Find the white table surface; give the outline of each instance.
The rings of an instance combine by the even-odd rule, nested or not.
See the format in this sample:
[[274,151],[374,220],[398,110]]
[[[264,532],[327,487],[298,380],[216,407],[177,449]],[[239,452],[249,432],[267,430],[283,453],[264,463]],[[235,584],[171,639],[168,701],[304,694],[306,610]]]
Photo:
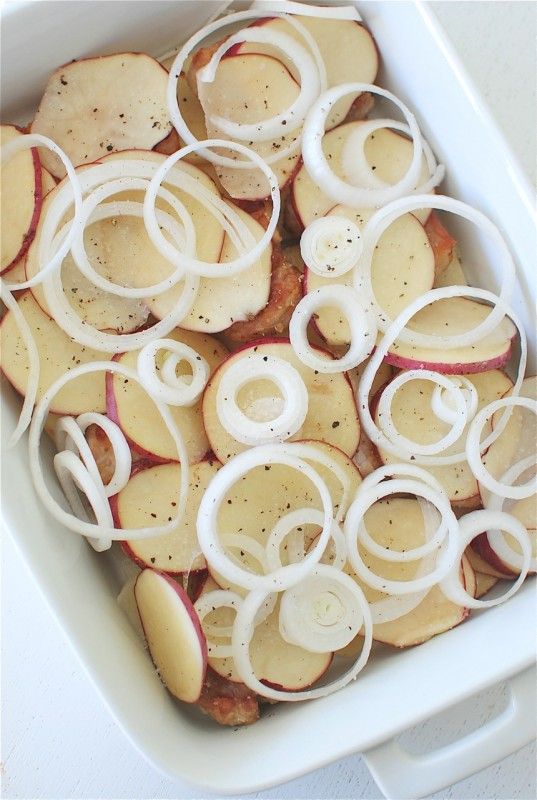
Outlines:
[[[57,627],[11,541],[5,537],[3,550],[2,623],[2,757],[1,770],[4,798],[56,798],[132,798],[198,798],[200,794],[183,784],[173,782],[159,775],[138,755],[113,722]],[[488,102],[532,183],[536,180],[536,133],[537,129],[536,76],[537,2],[486,2],[434,2],[434,8],[474,81]],[[351,757],[281,787],[249,796],[266,800],[364,798],[382,798],[360,757]],[[509,758],[440,793],[434,798],[489,798],[493,800],[516,798],[529,800],[537,795],[535,746],[531,744]],[[456,738],[462,732],[476,728],[488,718],[503,697],[500,686],[430,722],[408,735],[423,751]]]

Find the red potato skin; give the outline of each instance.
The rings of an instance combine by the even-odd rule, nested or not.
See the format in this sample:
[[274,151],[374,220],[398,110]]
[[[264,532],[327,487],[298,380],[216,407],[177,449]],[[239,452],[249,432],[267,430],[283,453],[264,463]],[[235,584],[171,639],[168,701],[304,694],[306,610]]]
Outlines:
[[515,579],[518,574],[509,568],[490,546],[486,532],[484,532],[475,537],[470,546],[478,555],[492,567],[504,576],[505,579]]
[[[5,274],[17,264],[26,254],[35,236],[43,202],[42,169],[37,148],[31,148],[34,170],[35,185],[34,190],[34,209],[29,228],[23,239],[21,246],[17,254],[14,258],[4,269],[0,271],[0,275]],[[22,133],[26,132],[18,126],[14,126]]]
[[508,349],[503,353],[495,358],[485,362],[481,361],[480,362],[445,364],[434,362],[426,362],[414,361],[408,358],[399,356],[389,351],[383,360],[392,366],[402,369],[430,369],[446,375],[461,374],[474,374],[496,369],[503,369],[511,357],[513,348],[513,340],[511,340]]
[[425,230],[432,248],[435,260],[435,266],[437,271],[442,271],[447,267],[452,259],[454,249],[457,243],[456,239],[453,238],[442,224],[440,217],[436,211],[432,211],[424,225]]
[[334,653],[330,653],[330,658],[324,670],[316,676],[316,678],[307,685],[299,687],[287,686],[283,686],[279,684],[271,682],[266,679],[260,678],[260,682],[272,689],[285,692],[286,691],[290,692],[306,690],[319,681],[328,671],[333,661]]

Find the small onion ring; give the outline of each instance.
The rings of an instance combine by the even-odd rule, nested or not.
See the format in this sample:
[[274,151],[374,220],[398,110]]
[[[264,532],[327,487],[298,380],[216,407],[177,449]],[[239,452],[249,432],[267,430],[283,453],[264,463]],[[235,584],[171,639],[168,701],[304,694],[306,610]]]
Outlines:
[[206,616],[219,608],[229,608],[236,611],[244,601],[237,593],[227,590],[218,589],[201,595],[194,604],[194,608],[197,614],[204,633],[207,638],[208,653],[209,657],[227,658],[232,656],[232,648],[231,644],[219,644],[210,642],[210,635],[221,637],[223,638],[231,636],[232,626],[219,626],[215,624],[208,625],[204,625],[203,621]]
[[513,486],[496,480],[485,467],[481,460],[480,454],[484,448],[480,441],[481,432],[487,420],[498,410],[502,408],[515,407],[525,408],[537,414],[537,400],[520,396],[507,396],[494,401],[483,408],[473,419],[469,429],[466,441],[466,458],[474,477],[490,491],[505,498],[514,499],[525,499],[537,491],[537,476],[523,485]]
[[[450,395],[448,390],[447,392],[448,398],[443,398],[446,393],[438,383],[434,388],[431,400],[431,407],[433,412],[441,421],[452,425],[456,423],[458,419],[457,410],[448,402]],[[469,379],[464,376],[450,376],[450,380],[456,387],[460,389],[465,400],[466,410],[466,419],[469,423],[474,417],[477,412],[478,406],[478,393],[476,387]]]
[[[253,353],[244,358],[238,360],[224,371],[217,392],[216,403],[219,420],[227,432],[238,441],[247,445],[267,444],[276,441],[283,441],[296,433],[302,427],[308,411],[308,393],[304,382],[299,373],[288,361],[269,355]],[[277,417],[268,421],[254,421],[238,406],[236,395],[246,384],[265,378],[276,385],[283,395],[284,407]]]
[[90,425],[96,425],[102,429],[111,444],[114,454],[115,466],[113,475],[104,488],[108,497],[118,493],[128,482],[130,478],[132,459],[130,448],[121,428],[112,420],[105,415],[94,412],[86,412],[76,417],[76,423],[84,435]]
[[[319,563],[305,579],[283,592],[280,603],[279,626],[281,636],[289,643],[315,653],[334,652],[346,646],[355,638],[363,624],[361,590],[353,579],[338,568]],[[334,609],[341,614],[334,620],[330,612],[334,610],[330,596],[337,600],[339,607]]]
[[112,527],[96,525],[78,519],[67,513],[57,502],[51,494],[44,479],[39,454],[40,440],[50,405],[57,393],[70,381],[87,374],[100,371],[116,373],[140,384],[137,372],[120,363],[113,361],[97,361],[78,366],[59,377],[44,394],[35,409],[30,428],[29,441],[29,453],[30,469],[36,493],[49,513],[60,523],[73,532],[90,538],[101,537],[108,537],[113,540],[136,540],[164,535],[174,530],[183,517],[188,493],[189,481],[189,462],[185,444],[168,408],[157,400],[152,398],[155,405],[176,447],[178,458],[181,468],[180,484],[178,488],[177,515],[169,522],[162,525],[132,529],[116,529]]
[[[69,158],[59,146],[49,138],[39,134],[31,133],[12,140],[0,148],[0,164],[4,162],[20,151],[36,147],[44,147],[57,155],[66,169],[68,180],[66,187],[75,206],[74,215],[65,239],[53,255],[47,254],[43,259],[43,251],[41,246],[39,252],[39,262],[44,264],[39,273],[30,279],[18,284],[6,284],[6,288],[10,291],[30,288],[35,286],[54,271],[58,269],[68,252],[80,226],[80,217],[82,206],[82,190],[78,176]],[[49,218],[44,221],[43,234],[45,241],[50,232]]]
[[[450,600],[460,606],[479,609],[495,606],[505,601],[516,593],[524,581],[528,573],[531,561],[532,553],[531,543],[526,529],[519,520],[509,514],[500,511],[478,510],[467,514],[459,520],[459,540],[458,545],[459,561],[463,554],[465,549],[477,535],[490,528],[498,529],[510,533],[520,544],[523,556],[523,562],[520,574],[517,579],[508,590],[498,598],[487,600],[479,600],[468,594],[461,584],[458,567],[452,565],[445,577],[440,581],[440,588],[445,596]],[[441,554],[440,559],[441,564],[445,554]]]
[[[280,548],[281,544],[293,529],[299,526],[312,524],[323,528],[323,514],[319,510],[311,508],[295,509],[279,519],[270,533],[265,546],[265,555],[268,568],[273,571],[280,569],[283,565],[280,556]],[[346,560],[346,545],[344,536],[339,525],[336,520],[332,520],[331,531],[331,539],[334,543],[336,554],[333,566],[342,569]],[[303,546],[300,558],[289,558],[289,563],[298,563],[305,555]]]
[[[313,468],[303,460],[290,453],[300,452],[300,445],[294,443],[292,451],[284,444],[262,445],[245,451],[237,455],[224,464],[211,480],[200,503],[197,519],[197,530],[200,547],[209,565],[230,582],[247,589],[261,589],[266,593],[286,588],[301,579],[321,557],[330,538],[332,517],[332,503],[330,494],[324,482]],[[285,465],[302,473],[313,483],[319,493],[323,508],[323,530],[315,547],[301,563],[287,566],[266,575],[256,575],[232,562],[227,556],[218,535],[217,528],[218,513],[225,495],[240,478],[254,468],[268,462]]]
[[345,673],[328,684],[312,689],[300,691],[281,691],[266,685],[257,679],[253,671],[249,651],[254,631],[256,615],[267,595],[267,590],[259,589],[250,593],[243,602],[236,615],[233,627],[232,641],[234,664],[240,678],[247,686],[261,696],[269,699],[287,702],[293,702],[319,698],[335,692],[355,679],[366,664],[371,650],[372,640],[372,622],[368,604],[363,593],[359,590],[363,620],[363,629],[364,641],[361,653],[352,665]]
[[326,278],[340,277],[348,272],[357,264],[362,252],[363,244],[359,227],[352,221],[342,216],[330,215],[315,220],[306,226],[301,236],[300,243],[300,249],[302,258],[307,267],[317,275]]
[[[157,398],[162,402],[172,406],[192,406],[200,397],[206,385],[210,372],[208,362],[192,348],[184,343],[171,339],[156,339],[148,343],[140,350],[137,360],[137,368],[140,381],[145,390],[153,397]],[[191,381],[184,380],[186,376],[179,376],[175,375],[177,366],[185,360],[192,369]],[[156,357],[159,350],[166,350],[170,353],[160,371],[161,375],[157,375]]]
[[253,0],[251,8],[261,15],[267,12],[271,14],[279,14],[283,12],[294,15],[326,19],[349,20],[360,22],[362,18],[354,5],[350,5],[334,6],[336,5],[324,6],[312,5],[296,2],[292,0]]
[[[327,284],[304,295],[295,308],[289,324],[289,337],[296,355],[306,366],[323,373],[336,373],[348,370],[363,362],[372,352],[375,347],[377,330],[374,315],[362,306],[358,294],[350,287],[337,284]],[[319,307],[336,306],[344,312],[351,330],[351,342],[348,352],[339,358],[329,359],[320,358],[308,342],[307,329],[310,320]]]

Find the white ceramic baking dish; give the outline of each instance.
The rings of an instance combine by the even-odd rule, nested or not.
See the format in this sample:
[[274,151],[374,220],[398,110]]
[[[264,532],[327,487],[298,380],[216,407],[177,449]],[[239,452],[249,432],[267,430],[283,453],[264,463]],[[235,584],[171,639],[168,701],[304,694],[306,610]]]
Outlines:
[[[162,686],[144,650],[115,602],[120,579],[111,561],[56,524],[37,503],[30,480],[25,442],[4,455],[2,515],[6,529],[11,533],[57,619],[103,699],[130,740],[153,765],[165,773],[221,795],[250,792],[284,782],[351,753],[364,753],[381,788],[388,797],[421,797],[502,758],[532,739],[535,677],[529,669],[535,657],[535,591],[530,581],[510,602],[485,613],[474,613],[466,623],[419,647],[374,660],[356,682],[339,693],[315,702],[275,707],[255,726],[237,730],[221,729],[177,705]],[[518,262],[520,285],[514,302],[532,336],[536,240],[530,190],[491,117],[473,89],[427,6],[409,2],[365,2],[357,5],[377,40],[384,61],[380,81],[409,103],[440,160],[447,164],[446,192],[477,206],[499,224]],[[73,58],[123,49],[145,50],[158,55],[181,41],[227,3],[208,0],[201,2],[71,2],[13,3],[3,9],[2,56],[3,120],[27,119],[51,69]],[[403,752],[393,737],[416,723],[493,684],[513,677],[510,708],[480,731],[436,753],[416,759]],[[497,286],[497,263],[474,232],[461,228],[457,232],[463,241],[476,285]],[[2,439],[5,443],[17,415],[19,401],[8,388],[4,393]]]

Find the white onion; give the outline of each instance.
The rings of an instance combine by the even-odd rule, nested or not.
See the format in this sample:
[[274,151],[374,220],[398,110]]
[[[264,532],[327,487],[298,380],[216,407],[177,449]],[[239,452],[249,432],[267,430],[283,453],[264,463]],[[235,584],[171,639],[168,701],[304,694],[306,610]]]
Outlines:
[[237,123],[216,115],[209,115],[208,121],[225,134],[239,141],[265,142],[295,131],[302,123],[310,106],[318,96],[320,91],[320,82],[315,62],[305,48],[292,37],[263,26],[255,26],[241,31],[228,37],[213,54],[209,63],[197,72],[198,88],[200,84],[213,82],[222,56],[236,43],[249,42],[271,45],[292,60],[299,74],[300,84],[300,93],[291,106],[270,119],[252,123]]
[[306,226],[301,236],[300,243],[301,256],[308,269],[321,277],[330,278],[340,277],[350,271],[357,263],[361,255],[363,246],[360,229],[354,222],[342,216],[330,215],[315,220]]
[[322,18],[325,19],[361,21],[361,17],[358,11],[354,5],[346,5],[338,6],[334,5],[324,6],[312,5],[296,2],[292,0],[253,0],[251,7],[259,15],[267,13],[274,14],[279,14],[283,12],[302,16]]
[[[357,496],[347,513],[344,527],[346,538],[349,562],[359,578],[372,588],[385,593],[403,595],[417,592],[430,588],[443,578],[456,560],[458,537],[458,524],[446,496],[434,492],[424,484],[415,481],[398,479],[379,485],[368,491],[358,491]],[[381,548],[370,539],[362,523],[365,514],[368,508],[381,498],[399,492],[414,494],[427,500],[436,506],[441,516],[441,523],[434,537],[424,545],[404,552],[393,551]],[[410,561],[431,553],[432,542],[438,548],[438,541],[444,541],[447,531],[447,543],[444,547],[445,554],[441,564],[437,564],[436,568],[426,575],[406,581],[391,580],[378,576],[367,567],[360,556],[358,545],[362,544],[387,561]]]
[[206,636],[207,640],[208,653],[210,657],[226,658],[232,656],[232,648],[231,644],[218,644],[211,641],[210,635],[224,638],[231,636],[232,626],[220,626],[216,624],[204,624],[204,618],[214,611],[220,608],[229,608],[236,611],[240,606],[242,602],[242,598],[234,592],[227,590],[218,589],[201,595],[194,604],[194,608],[199,618],[203,631]]
[[[487,608],[500,604],[515,594],[518,590],[527,576],[531,561],[532,552],[531,543],[526,529],[517,519],[510,515],[500,511],[479,510],[467,514],[459,520],[459,538],[458,547],[459,561],[463,554],[465,549],[477,535],[491,528],[501,530],[510,534],[517,540],[521,547],[523,560],[519,577],[506,592],[497,598],[486,600],[479,600],[468,594],[461,583],[458,569],[453,564],[440,584],[441,590],[448,599],[460,606],[471,608]],[[442,560],[445,554],[440,554]]]
[[466,458],[473,474],[477,479],[483,485],[490,491],[505,498],[516,499],[523,499],[529,497],[537,491],[537,476],[523,484],[515,486],[496,480],[485,467],[481,460],[481,453],[484,447],[480,442],[481,432],[487,420],[497,411],[502,408],[515,407],[525,408],[537,415],[537,401],[531,398],[507,396],[492,402],[483,408],[474,418],[469,429],[466,441]]
[[[149,236],[159,251],[175,265],[202,276],[220,278],[238,274],[254,264],[270,244],[278,222],[281,203],[278,182],[272,170],[257,153],[241,144],[217,139],[211,139],[186,146],[170,156],[156,170],[151,180],[144,199],[144,219]],[[165,182],[172,167],[185,156],[193,152],[199,152],[204,147],[220,147],[225,146],[248,157],[253,164],[260,169],[268,180],[273,207],[270,220],[263,235],[249,251],[225,263],[218,262],[212,263],[201,261],[181,252],[164,237],[159,227],[155,213],[155,202],[161,183]]]
[[[346,371],[358,365],[368,357],[375,347],[377,329],[374,317],[367,308],[363,308],[358,294],[350,287],[337,284],[327,284],[308,293],[300,300],[293,312],[289,325],[289,337],[296,355],[306,366],[323,373],[334,373]],[[339,358],[327,359],[318,355],[315,349],[310,346],[307,335],[308,325],[312,317],[320,308],[336,306],[342,311],[347,319],[351,332],[351,340],[348,352]]]
[[[417,187],[421,170],[421,160],[423,148],[421,133],[415,118],[406,105],[390,92],[372,84],[362,83],[345,83],[330,89],[322,94],[309,110],[303,127],[302,154],[305,167],[311,179],[323,192],[335,202],[358,208],[369,208],[382,205],[400,197]],[[322,148],[322,144],[327,116],[335,103],[346,95],[365,92],[381,96],[391,101],[401,110],[408,124],[413,143],[413,156],[409,167],[403,178],[391,186],[380,188],[367,188],[354,186],[338,177],[331,168]]]
[[355,679],[366,664],[371,650],[372,640],[372,622],[368,604],[362,592],[358,589],[357,596],[360,600],[361,610],[363,617],[363,629],[364,640],[361,653],[349,669],[342,675],[329,683],[312,689],[300,691],[281,691],[268,686],[258,680],[254,673],[251,662],[249,650],[254,631],[256,615],[267,595],[266,590],[259,589],[250,593],[243,602],[236,615],[233,627],[232,641],[234,664],[237,672],[242,681],[251,689],[261,696],[269,699],[287,702],[294,702],[322,697],[335,692]]
[[338,568],[319,563],[306,578],[283,592],[280,603],[279,624],[280,632],[285,641],[311,652],[319,653],[332,652],[343,648],[355,638],[363,624],[362,605],[362,592],[354,580]]
[[[431,400],[431,407],[435,415],[442,421],[448,424],[454,425],[458,422],[459,416],[456,406],[456,402],[452,402],[454,396],[449,389],[443,389],[441,385],[437,384],[434,389]],[[478,404],[478,393],[474,384],[467,378],[463,376],[450,376],[450,380],[456,388],[460,390],[465,403],[466,409],[465,414],[467,423],[471,421],[477,412]]]
[[84,434],[90,425],[96,425],[101,428],[107,437],[113,449],[115,466],[113,475],[104,488],[106,495],[110,497],[116,494],[124,488],[130,479],[132,460],[130,448],[123,432],[117,424],[105,415],[93,412],[86,412],[76,417],[76,424]]
[[22,407],[17,424],[8,441],[8,448],[14,447],[20,439],[30,424],[34,405],[36,401],[39,384],[40,370],[40,362],[38,349],[30,328],[16,300],[8,289],[3,279],[0,278],[0,298],[12,314],[28,355],[28,367],[27,380]]
[[298,456],[307,460],[317,462],[329,470],[337,479],[341,485],[342,489],[342,494],[339,502],[336,506],[338,512],[333,516],[337,522],[342,522],[350,502],[350,495],[351,483],[348,472],[320,447],[310,444],[306,441],[286,442],[286,449],[292,454],[296,452]]
[[[514,550],[508,543],[502,531],[498,530],[490,531],[487,531],[487,538],[490,546],[497,556],[511,568],[515,570],[519,570],[523,567],[524,559],[522,555]],[[535,457],[531,456],[523,459],[510,467],[501,477],[501,483],[511,485],[525,472],[536,467]],[[492,511],[502,511],[506,498],[496,494],[490,493],[483,503],[486,509]],[[532,571],[537,571],[537,557],[532,556],[529,569]]]
[[[497,226],[487,217],[476,209],[462,202],[449,197],[423,194],[399,198],[380,209],[367,222],[364,231],[364,252],[358,269],[355,273],[355,288],[367,293],[368,299],[377,315],[379,329],[387,333],[391,328],[393,322],[378,304],[372,286],[372,264],[376,246],[382,235],[394,221],[404,214],[425,208],[446,211],[457,215],[473,223],[485,233],[493,241],[504,267],[499,297],[486,319],[474,328],[464,333],[443,336],[416,332],[404,327],[399,330],[397,337],[399,341],[419,347],[438,349],[449,349],[473,344],[492,331],[502,320],[506,312],[505,306],[511,297],[515,275],[515,265],[511,254]],[[407,317],[407,323],[415,313],[436,300],[456,296],[477,297],[469,292],[463,293],[460,287],[452,286],[432,290],[408,305],[403,314],[414,308],[414,312]]]
[[[244,553],[253,557],[258,563],[263,571],[266,572],[267,566],[267,562],[265,550],[261,543],[252,537],[246,534],[240,533],[224,533],[219,536],[222,546],[228,549],[237,549],[241,551],[241,557]],[[235,559],[240,566],[240,559]]]
[[59,391],[69,382],[84,375],[100,371],[116,373],[136,382],[140,383],[137,373],[123,364],[113,361],[102,361],[83,364],[66,372],[51,385],[37,405],[32,420],[29,437],[29,453],[30,469],[36,493],[49,513],[61,524],[75,533],[91,538],[102,538],[107,537],[113,540],[136,540],[155,537],[169,533],[179,524],[184,514],[189,486],[189,467],[188,456],[183,439],[168,408],[157,400],[153,401],[174,443],[181,466],[180,483],[178,487],[177,508],[177,515],[166,524],[133,529],[116,529],[112,526],[97,525],[78,519],[64,510],[51,495],[44,478],[39,452],[40,439],[51,403]]
[[[216,401],[218,417],[225,430],[239,442],[249,445],[265,444],[276,441],[282,441],[293,435],[302,427],[308,411],[308,392],[299,372],[288,362],[275,356],[252,353],[247,356],[232,363],[223,373],[218,387]],[[266,421],[252,420],[238,405],[237,394],[247,384],[264,379],[270,381],[277,386],[283,396],[284,406],[276,418]]]
[[[286,588],[304,577],[320,559],[330,537],[332,517],[332,503],[330,494],[325,484],[314,469],[304,461],[291,453],[300,453],[300,445],[295,442],[291,451],[287,445],[262,445],[241,453],[225,463],[212,479],[201,501],[197,518],[197,530],[200,547],[209,565],[230,582],[247,589],[264,589],[265,593]],[[268,464],[285,465],[300,472],[313,483],[319,493],[323,508],[323,530],[315,547],[300,564],[289,565],[265,575],[256,575],[233,562],[227,555],[218,534],[218,515],[220,507],[226,494],[238,480],[255,467]]]
[[[298,527],[312,524],[323,528],[323,515],[321,511],[311,508],[301,508],[290,512],[278,520],[267,539],[265,547],[265,556],[268,569],[275,571],[283,567],[280,555],[280,548],[283,541]],[[340,527],[336,520],[332,520],[331,529],[331,540],[335,547],[335,556],[332,566],[342,569],[346,560],[346,542]],[[303,531],[300,536],[294,537],[300,542],[293,551],[288,543],[287,547],[289,563],[298,563],[305,557],[305,539]]]
[[[137,360],[137,368],[140,382],[149,394],[164,403],[174,406],[192,406],[200,397],[206,385],[211,370],[206,360],[191,347],[181,342],[171,339],[157,339],[148,343],[140,350]],[[193,375],[176,375],[176,369],[181,362],[187,362],[191,368]],[[156,360],[157,355],[160,350],[164,350],[169,353],[158,375]]]
[[[390,440],[408,459],[412,454],[429,455],[438,454],[452,445],[459,440],[467,424],[468,407],[462,391],[451,378],[434,371],[425,369],[413,369],[399,373],[383,390],[377,406],[377,414],[379,421],[379,427]],[[393,422],[391,407],[394,397],[398,390],[407,383],[415,380],[432,381],[438,389],[442,388],[453,402],[454,407],[447,409],[452,416],[451,427],[448,433],[439,440],[429,444],[420,444],[409,439],[400,433]],[[446,405],[440,405],[442,414]],[[447,421],[444,413],[442,420]]]
[[[520,356],[516,380],[511,392],[515,396],[519,392],[524,376],[527,360],[527,340],[523,327],[512,309],[502,304],[499,297],[490,291],[463,286],[453,286],[430,290],[405,308],[391,324],[384,336],[378,343],[362,374],[357,391],[357,403],[361,424],[368,436],[375,446],[399,458],[406,458],[408,454],[388,438],[376,425],[369,406],[369,397],[375,376],[387,353],[391,344],[395,341],[410,319],[422,308],[434,301],[445,297],[466,296],[500,304],[504,314],[508,315],[518,329],[520,340]],[[460,463],[466,460],[466,452],[460,452],[447,455],[425,456],[414,454],[410,457],[418,464],[436,466]],[[481,443],[480,450],[484,451],[496,440],[505,426],[508,416],[507,411],[490,435]]]
[[[41,266],[38,274],[32,278],[18,284],[5,284],[8,290],[21,290],[35,286],[54,271],[59,269],[63,260],[68,253],[75,236],[80,228],[80,218],[82,203],[82,190],[78,177],[70,160],[61,148],[53,141],[47,137],[32,133],[15,138],[0,148],[0,163],[3,163],[18,152],[35,147],[44,147],[57,155],[66,169],[68,182],[65,187],[69,194],[70,204],[74,203],[74,216],[66,236],[60,246],[55,252],[44,254],[41,246],[38,254],[39,262]],[[53,219],[50,224],[48,213],[43,225],[42,233],[43,241],[47,241],[48,235],[52,239],[55,233],[57,223]]]
[[[379,189],[389,186],[387,182],[380,179],[369,164],[365,155],[364,147],[367,139],[372,133],[385,128],[401,131],[411,136],[410,126],[396,120],[388,119],[363,120],[351,132],[345,142],[341,158],[343,173],[353,185],[373,189]],[[422,145],[430,177],[412,192],[423,194],[429,192],[440,183],[444,176],[444,167],[437,165],[434,155],[426,140],[422,136]]]

